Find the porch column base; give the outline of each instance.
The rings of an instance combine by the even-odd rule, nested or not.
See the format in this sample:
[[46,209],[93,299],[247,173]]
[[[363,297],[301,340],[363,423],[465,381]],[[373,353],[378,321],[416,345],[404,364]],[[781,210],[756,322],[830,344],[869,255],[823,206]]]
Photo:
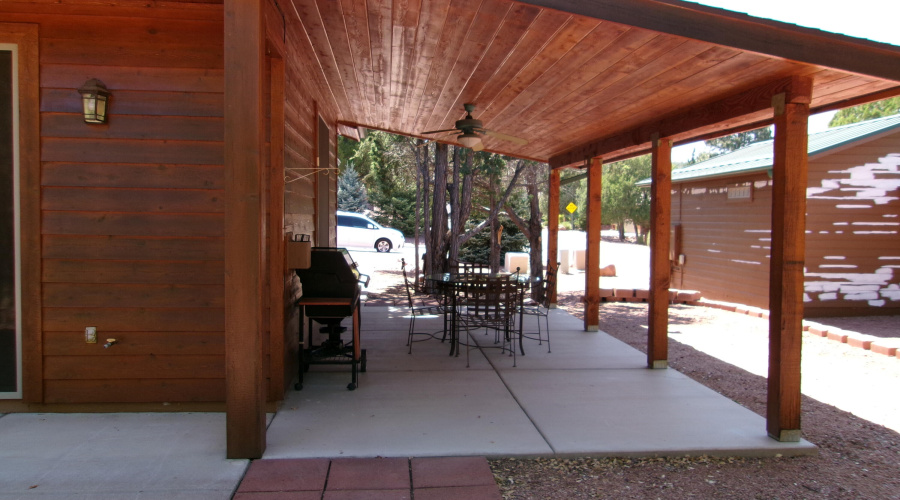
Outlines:
[[589,325],[585,327],[585,331],[588,332],[595,332],[599,331],[599,325]]
[[801,436],[802,432],[798,429],[792,430],[781,430],[778,436],[769,433],[770,437],[780,442],[798,442],[801,440]]
[[650,364],[649,368],[654,369],[666,369],[668,368],[668,364],[667,360],[655,360]]

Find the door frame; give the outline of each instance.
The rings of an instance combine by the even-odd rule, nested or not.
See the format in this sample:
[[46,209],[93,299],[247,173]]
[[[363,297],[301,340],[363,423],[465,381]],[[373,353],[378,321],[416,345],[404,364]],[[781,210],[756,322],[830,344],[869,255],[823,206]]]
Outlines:
[[0,399],[19,399],[26,402],[39,403],[43,401],[43,368],[41,309],[41,260],[40,193],[39,60],[38,56],[39,46],[38,26],[33,24],[0,23],[0,43],[15,46],[15,71],[18,115],[13,124],[17,162],[18,201],[17,214],[19,241],[17,259],[17,277],[19,300],[17,319],[18,381],[19,389],[14,393],[2,393]]

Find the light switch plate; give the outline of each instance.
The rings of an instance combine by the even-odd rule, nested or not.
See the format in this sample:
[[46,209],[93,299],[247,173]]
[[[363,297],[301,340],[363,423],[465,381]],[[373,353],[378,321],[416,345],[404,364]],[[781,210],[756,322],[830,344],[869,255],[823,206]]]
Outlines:
[[97,343],[97,331],[96,327],[85,327],[85,343]]

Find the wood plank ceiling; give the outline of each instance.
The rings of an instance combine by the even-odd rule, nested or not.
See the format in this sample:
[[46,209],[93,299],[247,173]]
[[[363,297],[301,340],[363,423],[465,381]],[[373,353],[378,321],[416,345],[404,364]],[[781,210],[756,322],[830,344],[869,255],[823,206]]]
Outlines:
[[[813,110],[825,110],[872,98],[900,93],[900,76],[847,69],[844,59],[875,58],[872,68],[887,60],[900,67],[900,48],[732,14],[708,17],[725,12],[673,0],[593,0],[578,8],[579,2],[544,0],[555,6],[622,20],[652,19],[639,9],[654,9],[656,17],[666,17],[662,8],[678,7],[680,12],[707,16],[684,21],[702,23],[702,41],[673,33],[690,32],[683,22],[671,29],[663,19],[651,29],[555,10],[541,6],[504,0],[280,0],[288,23],[299,22],[312,43],[343,123],[421,137],[422,131],[452,128],[455,121],[464,117],[463,103],[475,103],[475,115],[489,129],[526,139],[524,147],[489,136],[484,139],[486,150],[545,161],[599,139],[613,137],[660,119],[702,109],[704,105],[793,75],[813,79]],[[816,64],[763,54],[753,43],[742,44],[732,31],[748,25],[775,40],[755,40],[760,47],[812,44],[806,52],[816,52]],[[686,131],[675,136],[679,142],[768,121],[771,113],[766,110],[710,127]],[[832,61],[815,46],[839,48],[830,68],[820,62]],[[612,152],[610,156],[628,156],[641,147]],[[603,11],[603,3],[615,7]],[[754,38],[752,29],[744,40]]]

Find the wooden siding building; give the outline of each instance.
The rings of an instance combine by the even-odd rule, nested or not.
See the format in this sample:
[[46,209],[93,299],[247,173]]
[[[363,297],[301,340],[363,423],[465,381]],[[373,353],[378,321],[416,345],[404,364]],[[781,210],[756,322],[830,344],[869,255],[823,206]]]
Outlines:
[[[807,197],[804,310],[807,317],[837,315],[900,314],[900,114],[888,117],[826,130],[809,136],[809,167]],[[768,308],[768,293],[772,184],[772,140],[763,142],[672,172],[672,287],[700,290],[705,298]],[[649,180],[638,184],[649,186]]]
[[[671,145],[775,123],[777,140],[773,210],[785,222],[773,231],[772,339],[768,433],[778,439],[799,439],[799,339],[797,254],[804,246],[796,221],[803,213],[798,186],[805,186],[805,135],[807,115],[900,94],[900,48],[794,26],[676,0],[410,0],[109,0],[7,0],[0,2],[0,73],[2,77],[3,186],[7,194],[2,238],[13,242],[2,263],[0,366],[15,365],[0,383],[0,411],[226,410],[228,457],[260,457],[265,448],[265,413],[278,405],[295,370],[291,366],[297,346],[293,299],[298,292],[284,263],[284,241],[291,233],[310,233],[318,245],[334,243],[336,134],[356,135],[359,126],[422,137],[421,131],[448,128],[464,116],[463,103],[477,103],[477,116],[488,128],[528,140],[524,146],[485,136],[485,150],[551,163],[550,197],[558,199],[561,168],[588,168],[590,184],[589,227],[599,236],[601,163],[654,152],[654,234],[668,234],[670,149]],[[648,366],[666,367],[667,239],[654,237]],[[100,79],[111,91],[107,123],[84,123],[78,89],[91,79]],[[599,289],[598,254],[587,255],[585,329],[598,328]],[[549,254],[555,254],[556,216],[551,200]],[[98,344],[85,343],[87,326],[97,327]]]

